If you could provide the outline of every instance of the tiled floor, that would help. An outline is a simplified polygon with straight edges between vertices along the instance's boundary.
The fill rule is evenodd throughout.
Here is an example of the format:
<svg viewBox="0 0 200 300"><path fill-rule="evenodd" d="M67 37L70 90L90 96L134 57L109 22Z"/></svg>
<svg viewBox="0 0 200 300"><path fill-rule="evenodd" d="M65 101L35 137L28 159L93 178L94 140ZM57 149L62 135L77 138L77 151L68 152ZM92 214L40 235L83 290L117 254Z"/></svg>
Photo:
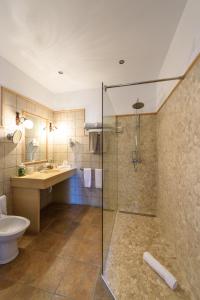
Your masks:
<svg viewBox="0 0 200 300"><path fill-rule="evenodd" d="M0 266L0 300L98 300L103 299L108 300L112 299L100 278L101 254L101 209L76 205L72 206L66 205L58 205L54 204L45 209L42 213L41 220L42 231L37 235L30 235L26 234L20 241L20 254L14 261L8 264Z"/></svg>
<svg viewBox="0 0 200 300"><path fill-rule="evenodd" d="M184 280L184 275L178 267L176 261L176 257L175 252L171 245L165 240L162 237L159 230L160 226L159 219L151 217L122 213L118 213L116 218L108 257L104 275L116 298L120 300L189 300L190 298L186 291L187 291L186 283ZM144 251L149 251L176 276L179 285L176 291L171 290L164 282L143 260L143 255Z"/></svg>

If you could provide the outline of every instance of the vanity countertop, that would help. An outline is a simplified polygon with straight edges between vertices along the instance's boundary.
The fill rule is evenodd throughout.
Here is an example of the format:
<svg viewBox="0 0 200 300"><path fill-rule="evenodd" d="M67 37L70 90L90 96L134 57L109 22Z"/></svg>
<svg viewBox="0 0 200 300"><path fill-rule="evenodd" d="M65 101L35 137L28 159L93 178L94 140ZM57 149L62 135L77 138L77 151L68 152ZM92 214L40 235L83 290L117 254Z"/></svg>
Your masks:
<svg viewBox="0 0 200 300"><path fill-rule="evenodd" d="M53 169L35 172L29 175L21 176L23 177L16 176L12 176L11 179L11 186L14 187L37 189L45 189L71 177L75 174L76 170L76 168L66 168L64 169Z"/></svg>

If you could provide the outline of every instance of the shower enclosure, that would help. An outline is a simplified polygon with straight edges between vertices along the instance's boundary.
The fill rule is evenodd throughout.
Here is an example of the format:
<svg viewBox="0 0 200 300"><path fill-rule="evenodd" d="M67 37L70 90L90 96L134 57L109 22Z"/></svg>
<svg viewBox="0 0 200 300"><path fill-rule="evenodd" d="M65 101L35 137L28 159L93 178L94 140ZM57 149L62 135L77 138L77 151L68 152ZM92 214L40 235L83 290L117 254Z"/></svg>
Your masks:
<svg viewBox="0 0 200 300"><path fill-rule="evenodd" d="M156 215L157 189L157 148L156 144L157 134L157 117L156 113L144 113L144 107L143 99L138 99L137 95L133 93L133 100L129 110L129 114L119 115L115 112L114 106L108 92L109 88L122 87L132 85L146 84L171 80L183 79L183 76L179 77L148 81L124 85L115 85L107 87L102 84L102 113L103 135L103 151L102 158L103 180L102 206L103 212L103 254L102 273L105 280L109 284L107 276L110 267L112 268L111 277L115 282L115 272L119 272L115 268L115 261L112 256L112 267L110 264L110 259L113 250L111 245L115 244L115 252L119 258L118 254L121 250L120 247L116 250L121 241L116 239L116 230L120 230L122 224L122 231L126 227L123 222L131 216L152 217ZM122 236L125 244L127 239L128 246L128 236ZM142 229L139 225L138 232Z"/></svg>

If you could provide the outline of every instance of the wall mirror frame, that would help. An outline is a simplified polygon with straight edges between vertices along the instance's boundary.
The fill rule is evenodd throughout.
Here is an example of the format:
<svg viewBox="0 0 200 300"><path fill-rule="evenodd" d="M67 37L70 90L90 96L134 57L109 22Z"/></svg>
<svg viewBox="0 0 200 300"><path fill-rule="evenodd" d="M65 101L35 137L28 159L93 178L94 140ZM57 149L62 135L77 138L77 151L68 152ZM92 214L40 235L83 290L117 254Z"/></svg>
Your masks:
<svg viewBox="0 0 200 300"><path fill-rule="evenodd" d="M30 129L24 128L23 154L23 163L26 165L30 165L35 164L44 163L48 161L48 142L49 120L45 118L35 114L24 111L23 111L22 115L26 118L32 120L34 125L32 129Z"/></svg>

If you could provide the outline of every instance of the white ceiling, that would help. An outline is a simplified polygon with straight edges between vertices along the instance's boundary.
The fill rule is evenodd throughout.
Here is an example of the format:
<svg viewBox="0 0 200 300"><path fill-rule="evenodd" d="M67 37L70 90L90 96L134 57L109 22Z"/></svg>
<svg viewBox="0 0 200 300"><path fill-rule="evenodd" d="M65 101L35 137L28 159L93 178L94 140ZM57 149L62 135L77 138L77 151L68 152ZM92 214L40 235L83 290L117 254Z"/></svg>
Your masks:
<svg viewBox="0 0 200 300"><path fill-rule="evenodd" d="M0 55L45 87L54 93L63 93L69 91L87 89L99 87L102 81L108 84L138 80L150 79L158 76L161 67L187 0L175 0L171 1L157 0L56 0L0 0ZM120 66L117 61L122 58L126 60L126 64ZM61 76L57 74L58 69L65 73Z"/></svg>

